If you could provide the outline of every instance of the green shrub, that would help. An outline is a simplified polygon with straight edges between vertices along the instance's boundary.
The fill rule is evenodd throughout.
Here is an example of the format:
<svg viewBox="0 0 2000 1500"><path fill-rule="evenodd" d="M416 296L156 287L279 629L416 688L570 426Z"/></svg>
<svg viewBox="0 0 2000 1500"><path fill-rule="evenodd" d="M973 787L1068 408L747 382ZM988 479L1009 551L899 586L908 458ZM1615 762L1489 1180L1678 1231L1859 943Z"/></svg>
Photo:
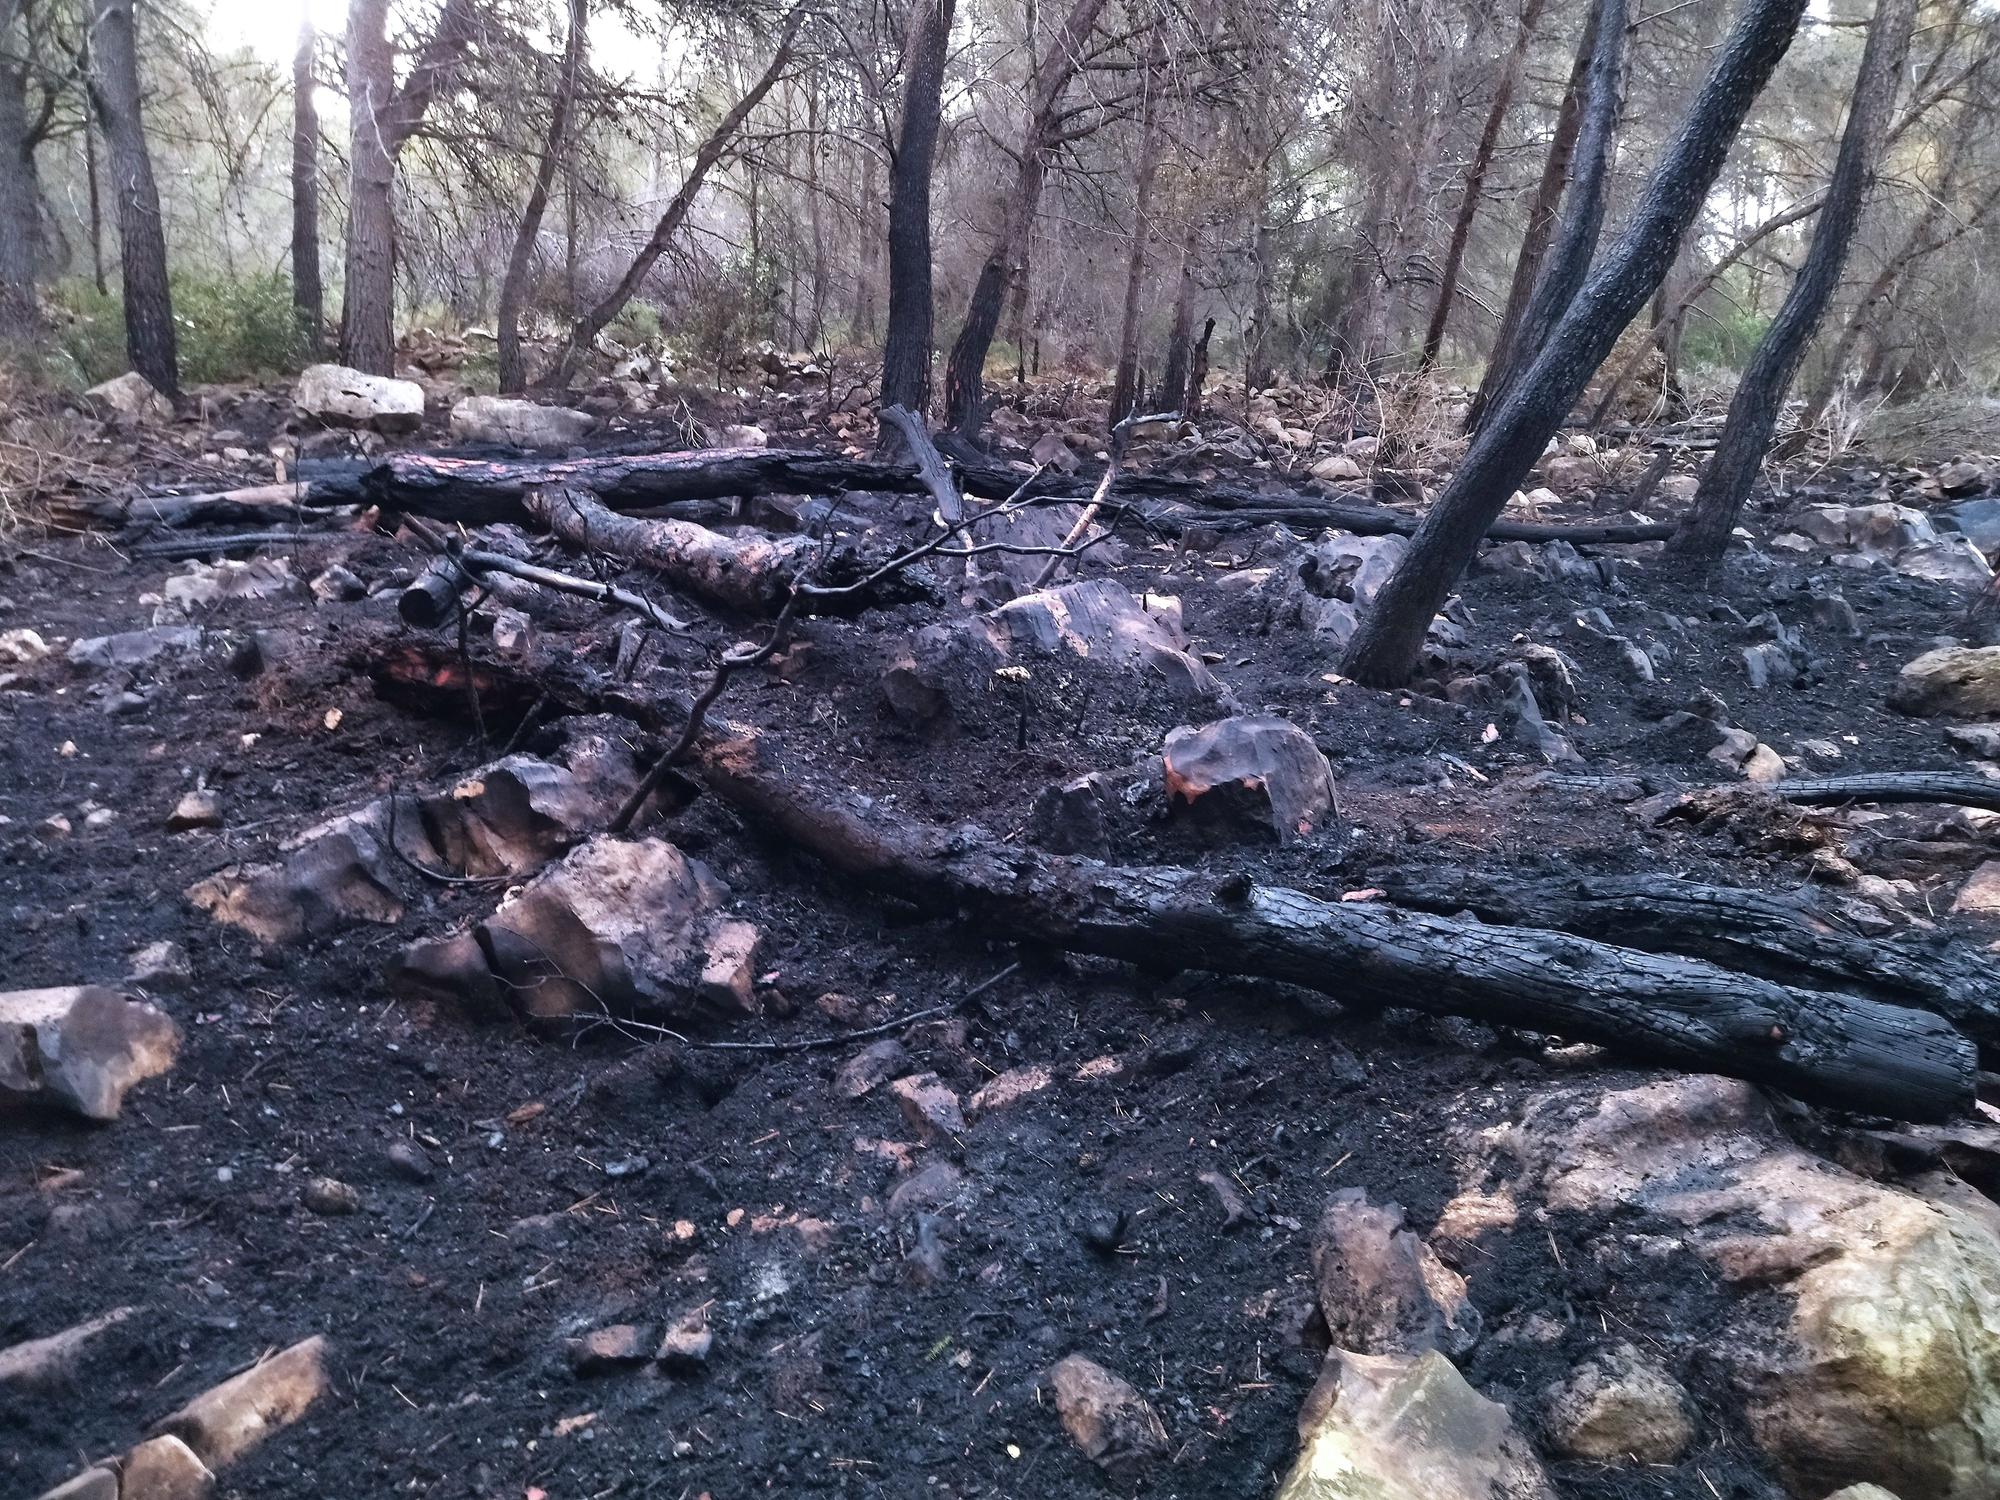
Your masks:
<svg viewBox="0 0 2000 1500"><path fill-rule="evenodd" d="M296 372L306 361L308 350L292 309L290 278L276 273L225 279L179 275L170 280L181 377L187 383L247 381ZM128 370L121 297L72 281L54 289L56 376L88 387Z"/></svg>
<svg viewBox="0 0 2000 1500"><path fill-rule="evenodd" d="M1682 343L1682 357L1686 364L1699 368L1717 368L1740 370L1747 362L1769 326L1769 318L1726 307L1704 315L1697 314L1689 319Z"/></svg>
<svg viewBox="0 0 2000 1500"><path fill-rule="evenodd" d="M608 336L629 348L658 349L663 337L663 325L660 311L654 304L634 299L626 306L606 330Z"/></svg>

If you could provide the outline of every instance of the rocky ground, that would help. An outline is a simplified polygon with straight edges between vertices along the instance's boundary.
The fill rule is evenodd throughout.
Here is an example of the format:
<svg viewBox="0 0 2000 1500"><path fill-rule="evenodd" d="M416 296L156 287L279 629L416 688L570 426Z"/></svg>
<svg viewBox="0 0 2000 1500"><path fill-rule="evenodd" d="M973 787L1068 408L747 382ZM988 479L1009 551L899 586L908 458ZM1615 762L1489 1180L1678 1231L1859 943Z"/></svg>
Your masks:
<svg viewBox="0 0 2000 1500"><path fill-rule="evenodd" d="M0 582L0 878L8 956L1 996L0 1092L19 1095L0 1135L0 1472L9 1491L120 1495L727 1496L782 1489L894 1495L1805 1497L1875 1482L1903 1500L1968 1500L2000 1489L2000 1131L1982 1119L1921 1128L1812 1108L1731 1078L1644 1069L1595 1046L1254 980L1067 957L998 926L861 889L689 779L672 782L624 839L601 832L661 741L617 706L684 696L752 622L639 641L614 614L479 610L466 634L410 630L395 605L430 554L367 517L213 560L140 556L131 536L15 534ZM789 648L730 684L717 715L783 741L803 776L935 827L971 823L1019 848L1197 868L1368 904L1409 888L1662 874L1800 896L1829 931L1978 949L2000 937L1995 815L1952 805L1793 807L1754 787L1812 773L1986 769L2000 742L2000 678L1966 614L1997 545L1984 471L1888 471L1858 458L1764 495L1725 577L1699 585L1668 573L1652 545L1493 545L1436 632L1433 667L1408 693L1372 693L1337 676L1339 644L1402 543L1259 528L1163 538L1121 527L1055 602L985 569L1002 641L946 594L803 623ZM1382 467L1377 445L1290 424L1275 410L1170 438L1140 464L1341 484ZM1514 511L1556 521L1619 518L1658 434L1563 447ZM326 446L282 409L221 394L210 425L134 433L157 489L182 452ZM894 495L848 502L879 531L921 529L925 505ZM1691 453L1642 509L1656 517L1684 504ZM1008 423L1008 444L1043 451L1063 422ZM777 400L730 417L803 424Z"/></svg>

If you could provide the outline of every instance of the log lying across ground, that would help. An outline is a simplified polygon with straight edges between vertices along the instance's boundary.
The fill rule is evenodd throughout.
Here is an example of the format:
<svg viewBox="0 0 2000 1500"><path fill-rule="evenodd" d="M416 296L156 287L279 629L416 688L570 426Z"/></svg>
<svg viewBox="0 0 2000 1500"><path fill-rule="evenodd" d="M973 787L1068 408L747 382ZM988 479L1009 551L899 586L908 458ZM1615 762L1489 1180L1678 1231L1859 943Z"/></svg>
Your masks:
<svg viewBox="0 0 2000 1500"><path fill-rule="evenodd" d="M543 488L566 487L588 492L612 512L652 510L688 502L785 494L823 494L849 491L926 492L926 479L914 465L780 449L713 449L664 454L547 461L490 461L412 454L395 456L367 472L360 485L369 500L389 509L466 524L529 520L527 497ZM1369 535L1410 534L1419 522L1415 515L1353 498L1325 498L1300 491L1264 491L1155 473L1127 472L1118 480L1115 499L1137 504L1147 523L1171 535L1190 528L1229 529L1277 522L1312 529L1330 527ZM1624 543L1662 540L1673 531L1669 524L1563 525L1502 521L1488 529L1493 541ZM956 473L967 494L992 502L1020 492L1024 474L1004 466L964 465ZM1098 477L1044 475L1025 491L1032 497L1089 501Z"/></svg>
<svg viewBox="0 0 2000 1500"><path fill-rule="evenodd" d="M770 737L741 733L704 739L696 755L706 785L741 812L802 847L845 876L1003 934L1159 968L1200 970L1281 980L1343 1000L1451 1014L1602 1044L1635 1059L1743 1077L1825 1105L1913 1120L1941 1120L1965 1115L1974 1103L1978 1064L1973 1043L1939 1016L1842 989L1801 988L1696 958L1648 952L1539 927L1498 926L1382 904L1327 902L1301 892L1172 867L1120 868L1004 844L975 830L923 826L785 761Z"/></svg>
<svg viewBox="0 0 2000 1500"><path fill-rule="evenodd" d="M1553 928L1650 952L1695 956L1779 983L1841 992L1933 1012L1946 1018L1990 1054L2000 1054L2000 975L1983 951L1932 932L1876 942L1840 930L1798 898L1661 876L1530 879L1466 878L1388 881L1384 893L1398 905L1447 915L1470 913L1485 923Z"/></svg>
<svg viewBox="0 0 2000 1500"><path fill-rule="evenodd" d="M1790 778L1770 784L1768 789L1783 800L1800 805L1825 805L1851 802L1956 804L2000 813L2000 782L1974 773L1953 771L1899 771L1805 778Z"/></svg>

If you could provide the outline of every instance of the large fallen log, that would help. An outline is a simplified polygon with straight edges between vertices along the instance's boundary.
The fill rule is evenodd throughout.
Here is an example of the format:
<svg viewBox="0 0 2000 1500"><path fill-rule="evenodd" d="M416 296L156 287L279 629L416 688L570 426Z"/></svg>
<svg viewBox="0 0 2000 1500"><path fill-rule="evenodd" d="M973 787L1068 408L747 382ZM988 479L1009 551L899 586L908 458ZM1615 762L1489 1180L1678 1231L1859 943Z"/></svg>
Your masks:
<svg viewBox="0 0 2000 1500"><path fill-rule="evenodd" d="M709 449L675 453L552 461L493 461L405 453L386 460L364 475L361 487L372 502L407 513L468 524L528 520L527 497L543 488L566 487L588 492L612 512L655 510L689 502L741 497L869 491L922 494L931 487L916 466L781 449ZM1418 516L1358 500L1329 499L1299 491L1267 491L1155 473L1127 472L1117 479L1116 499L1162 503L1140 508L1147 523L1172 535L1189 528L1228 529L1279 522L1307 529L1333 528L1371 535L1413 533ZM1672 532L1670 524L1559 525L1502 520L1488 530L1493 541L1624 543L1662 540ZM960 465L956 476L967 494L992 502L1022 493L1023 473L1004 466ZM1025 489L1028 497L1090 501L1100 476L1043 475Z"/></svg>
<svg viewBox="0 0 2000 1500"><path fill-rule="evenodd" d="M1839 990L1798 988L1698 959L1652 953L1537 927L1500 927L1376 903L1327 902L1294 890L1177 868L1114 867L1013 846L964 827L921 826L806 768L787 765L769 736L706 736L695 755L705 783L734 807L851 878L942 914L957 914L997 932L1161 969L1193 969L1277 979L1343 1000L1458 1015L1604 1045L1636 1059L1739 1076L1835 1107L1915 1120L1961 1117L1974 1104L1977 1062L1973 1044L1939 1016Z"/></svg>
<svg viewBox="0 0 2000 1500"><path fill-rule="evenodd" d="M1853 774L1838 776L1789 778L1768 785L1768 789L1783 800L1799 805L1826 805L1853 802L1866 802L1890 804L1929 803L1953 804L2000 812L2000 782L1975 773L1952 771L1901 771Z"/></svg>
<svg viewBox="0 0 2000 1500"><path fill-rule="evenodd" d="M1470 913L1485 923L1552 928L1652 952L1698 957L1784 984L1832 989L1941 1014L1990 1053L2000 1053L2000 978L1984 951L1937 933L1914 933L1902 938L1870 941L1841 930L1797 896L1716 886L1665 876L1641 876L1504 880L1489 877L1384 881L1385 895L1397 905L1444 914Z"/></svg>

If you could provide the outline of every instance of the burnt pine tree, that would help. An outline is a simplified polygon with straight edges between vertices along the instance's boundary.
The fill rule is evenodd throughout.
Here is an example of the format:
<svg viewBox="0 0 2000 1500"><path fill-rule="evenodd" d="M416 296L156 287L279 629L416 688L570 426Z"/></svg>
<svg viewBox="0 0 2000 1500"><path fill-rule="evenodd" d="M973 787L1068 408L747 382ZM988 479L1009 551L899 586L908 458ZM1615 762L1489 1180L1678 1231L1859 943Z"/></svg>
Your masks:
<svg viewBox="0 0 2000 1500"><path fill-rule="evenodd" d="M1595 33L1586 80L1574 160L1575 170L1549 252L1504 354L1497 357L1485 380L1490 402L1503 397L1508 385L1535 359L1582 286L1594 258L1606 207L1622 88L1626 0L1597 0L1590 24Z"/></svg>
<svg viewBox="0 0 2000 1500"><path fill-rule="evenodd" d="M971 437L984 420L984 367L1004 304L1009 278L1017 272L1033 225L1051 156L1065 141L1063 98L1085 55L1087 43L1107 0L1076 0L1055 37L1035 66L1029 119L1016 160L1014 182L1003 212L1002 225L976 282L961 329L949 355L946 372L946 418L952 427Z"/></svg>
<svg viewBox="0 0 2000 1500"><path fill-rule="evenodd" d="M293 64L293 121L291 175L292 199L292 287L294 312L309 352L318 353L324 331L324 293L319 246L320 222L318 163L321 136L314 91L314 69L318 35L309 13L302 17Z"/></svg>
<svg viewBox="0 0 2000 1500"><path fill-rule="evenodd" d="M497 378L501 392L519 391L526 382L526 373L521 356L519 325L521 304L556 171L562 157L579 83L588 31L588 0L569 0L568 30L549 117L531 188L515 234L499 292L497 312Z"/></svg>
<svg viewBox="0 0 2000 1500"><path fill-rule="evenodd" d="M1625 230L1571 303L1546 344L1500 397L1453 476L1426 513L1401 561L1361 623L1344 657L1342 671L1359 682L1380 687L1400 686L1415 672L1430 622L1501 512L1628 323L1644 307L1671 265L1682 237L1703 205L1748 111L1793 40L1806 0L1746 0L1708 75L1642 195Z"/></svg>
<svg viewBox="0 0 2000 1500"><path fill-rule="evenodd" d="M1881 0L1867 36L1838 153L1806 257L1783 303L1742 374L1715 452L1704 469L1690 513L1668 545L1669 552L1704 568L1720 559L1762 464L1793 379L1839 285L1857 221L1872 182L1914 25L1916 0Z"/></svg>
<svg viewBox="0 0 2000 1500"><path fill-rule="evenodd" d="M1537 190L1528 213L1526 228L1485 370L1466 417L1465 431L1475 432L1500 389L1510 351L1558 223L1581 120L1583 99L1595 47L1597 14L1594 8L1582 35L1560 106Z"/></svg>
<svg viewBox="0 0 2000 1500"><path fill-rule="evenodd" d="M934 320L931 191L935 150L940 127L942 91L954 5L952 0L920 0L912 8L905 50L905 78L901 120L892 156L888 232L888 313L880 394L882 406L900 405L922 416L929 404ZM895 429L884 427L885 437Z"/></svg>
<svg viewBox="0 0 2000 1500"><path fill-rule="evenodd" d="M35 295L37 264L38 205L32 159L27 91L31 59L26 16L19 0L0 0L0 340L20 339L33 332L38 322Z"/></svg>
<svg viewBox="0 0 2000 1500"><path fill-rule="evenodd" d="M176 336L172 312L161 210L142 120L133 6L130 0L95 0L90 40L91 98L107 141L121 246L122 293L128 357L132 367L161 392L177 396L179 388Z"/></svg>
<svg viewBox="0 0 2000 1500"><path fill-rule="evenodd" d="M438 21L401 88L394 81L394 50L388 36L388 0L352 0L348 18L347 80L350 111L350 180L341 336L342 361L369 373L392 374L394 363L393 310L395 249L394 198L397 159L405 142L420 125L438 88L471 41L475 16L474 0L446 0Z"/></svg>
<svg viewBox="0 0 2000 1500"><path fill-rule="evenodd" d="M1485 122L1465 175L1461 198L1439 278L1438 292L1422 346L1419 368L1430 369L1439 358L1463 268L1465 254L1512 98L1524 70L1526 57L1547 0L1524 0L1515 40L1501 65Z"/></svg>

